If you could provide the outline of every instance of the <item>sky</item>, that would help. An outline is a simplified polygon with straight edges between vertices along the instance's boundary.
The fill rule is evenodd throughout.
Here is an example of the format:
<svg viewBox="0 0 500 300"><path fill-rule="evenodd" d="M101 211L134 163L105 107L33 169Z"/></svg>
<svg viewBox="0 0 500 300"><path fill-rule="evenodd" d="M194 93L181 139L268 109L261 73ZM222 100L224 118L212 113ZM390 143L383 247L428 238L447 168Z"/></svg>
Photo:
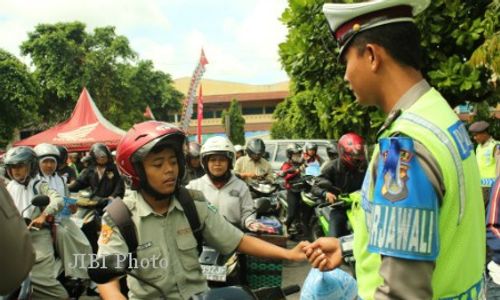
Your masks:
<svg viewBox="0 0 500 300"><path fill-rule="evenodd" d="M287 74L283 71L279 60L278 45L286 39L287 28L278 20L287 5L287 0L95 0L74 1L70 0L0 0L0 47L19 57L24 62L29 64L29 58L19 56L19 46L38 23L49 23L79 21L87 24L87 30L91 31L96 27L115 26L117 34L126 36L129 40L131 47L139 54L139 58L152 60L156 68L170 74L173 79L192 75L203 47L209 63L206 67L205 78L252 84L270 84L288 80Z"/></svg>

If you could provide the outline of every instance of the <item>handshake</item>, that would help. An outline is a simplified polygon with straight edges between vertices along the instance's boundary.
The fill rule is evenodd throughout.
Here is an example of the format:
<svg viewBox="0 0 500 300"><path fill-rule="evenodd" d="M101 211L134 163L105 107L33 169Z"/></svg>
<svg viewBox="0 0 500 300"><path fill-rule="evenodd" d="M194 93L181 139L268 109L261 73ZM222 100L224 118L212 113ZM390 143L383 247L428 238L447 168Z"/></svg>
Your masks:
<svg viewBox="0 0 500 300"><path fill-rule="evenodd" d="M294 260L299 261L307 259L314 268L317 268L321 271L328 271L336 268L340 266L343 260L343 256L341 242L339 239L331 237L322 237L312 243L305 241L300 242L298 245L290 250L294 253L291 259Z"/></svg>

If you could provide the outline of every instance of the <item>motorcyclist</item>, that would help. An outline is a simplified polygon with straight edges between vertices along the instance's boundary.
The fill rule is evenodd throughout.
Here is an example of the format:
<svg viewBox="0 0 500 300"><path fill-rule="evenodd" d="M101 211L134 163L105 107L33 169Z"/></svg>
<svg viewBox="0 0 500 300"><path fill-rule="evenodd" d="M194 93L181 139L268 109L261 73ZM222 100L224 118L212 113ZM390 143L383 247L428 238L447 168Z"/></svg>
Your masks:
<svg viewBox="0 0 500 300"><path fill-rule="evenodd" d="M31 271L30 275L33 286L33 299L67 299L68 295L65 289L60 282L56 279L58 267L55 260L53 242L50 231L44 224L62 210L64 204L63 199L56 191L50 188L47 182L35 179L38 170L36 153L31 148L24 146L11 148L5 155L5 163L8 175L11 179L7 187L17 209L22 213L22 217L32 220L29 225L32 241L36 254L35 263ZM50 198L50 202L42 212L39 208L30 207L30 202L36 195L45 195Z"/></svg>
<svg viewBox="0 0 500 300"><path fill-rule="evenodd" d="M310 164L315 162L319 163L320 167L323 164L324 160L317 154L318 146L316 143L310 142L306 142L304 146L304 152L303 157L305 161L306 164Z"/></svg>
<svg viewBox="0 0 500 300"><path fill-rule="evenodd" d="M235 161L239 159L239 158L244 156L245 154L245 150L243 146L236 144L238 145L234 145L235 151Z"/></svg>
<svg viewBox="0 0 500 300"><path fill-rule="evenodd" d="M190 182L187 188L201 191L207 200L212 203L225 218L234 225L243 230L255 231L266 228L266 226L257 221L254 209L254 204L248 186L242 180L235 176L232 172L235 156L234 148L230 140L225 137L219 136L209 138L201 148L201 159L203 167L206 171L206 175Z"/></svg>
<svg viewBox="0 0 500 300"><path fill-rule="evenodd" d="M111 153L107 146L100 143L95 143L90 149L91 164L85 170L81 172L76 181L69 185L69 192L77 192L83 189L91 188L91 198L100 202L99 206L104 207L109 199L114 199L123 198L125 192L125 188L123 180L118 172L118 170L112 159ZM98 220L94 218L94 221L87 223L81 228L91 243L94 253L97 253L97 244Z"/></svg>
<svg viewBox="0 0 500 300"><path fill-rule="evenodd" d="M367 166L367 156L365 144L362 137L354 133L347 133L340 138L338 144L339 158L329 162L322 168L321 173L311 191L315 195L324 199L333 204L340 193L350 193L361 189L362 184ZM330 219L330 235L337 237L348 234L347 227L347 217L345 208L338 208L333 210Z"/></svg>
<svg viewBox="0 0 500 300"><path fill-rule="evenodd" d="M285 181L285 187L287 191L287 198L286 198L288 206L287 213L287 217L285 223L287 229L287 233L292 236L297 234L300 230L294 221L299 214L303 216L305 214L301 214L301 200L300 189L293 188L293 182L300 177L301 172L304 168L304 161L302 157L302 149L297 143L290 143L286 149L286 153L288 160L283 163L280 170L281 170L280 175L284 177Z"/></svg>
<svg viewBox="0 0 500 300"><path fill-rule="evenodd" d="M190 181L199 178L205 175L205 171L201 164L200 159L200 151L201 147L199 143L193 142L189 142L186 157L186 172L185 177L183 181L186 186Z"/></svg>
<svg viewBox="0 0 500 300"><path fill-rule="evenodd" d="M272 182L274 181L272 169L271 164L266 160L262 157L265 153L265 145L261 138L256 138L249 141L246 147L247 156L242 157L236 161L234 169L235 170L235 174L248 183L256 179L264 179L267 181Z"/></svg>
<svg viewBox="0 0 500 300"><path fill-rule="evenodd" d="M90 243L82 231L71 219L68 214L76 211L76 206L71 208L67 208L71 211L65 215L59 214L55 217L57 224L55 237L56 241L55 244L58 256L62 259L67 285L72 287L70 295L76 297L83 292L85 281L89 278L85 268L76 268L73 266L75 255L80 255L89 261L92 250ZM56 171L60 157L60 153L58 147L47 143L43 143L36 146L34 150L37 156L39 165L39 171L36 177L37 180L41 180L47 182L50 188L54 190L64 197L69 197L69 192L65 180Z"/></svg>
<svg viewBox="0 0 500 300"><path fill-rule="evenodd" d="M73 168L69 166L67 162L68 158L68 153L67 149L63 146L57 145L59 146L54 146L58 148L59 155L57 159L57 172L60 176L64 178L66 184L70 184L76 180L77 176L77 171Z"/></svg>
<svg viewBox="0 0 500 300"><path fill-rule="evenodd" d="M136 265L133 272L159 287L168 299L187 299L208 289L198 258L197 243L179 199L181 188L181 180L185 171L185 157L182 149L185 139L183 131L174 125L168 123L153 121L148 121L135 125L130 129L117 147L117 159L121 173L131 180L132 191L122 200L131 213L131 218L137 232L137 260L154 263ZM199 217L203 239L210 246L224 254L229 254L236 250L247 254L278 259L302 260L306 257L301 250L307 243L299 243L294 249L285 249L244 234L224 219L213 206L208 204L201 192L188 190ZM103 222L99 244L99 256L114 255L127 255L129 251L126 241L107 212L103 217ZM157 290L140 282L133 276L127 276L130 299L160 299ZM126 299L119 293L118 278L99 286L101 299Z"/></svg>
<svg viewBox="0 0 500 300"><path fill-rule="evenodd" d="M326 146L326 150L329 160L330 161L332 161L339 157L338 150L338 143L334 142L335 141L330 141ZM324 164L323 166L325 166Z"/></svg>

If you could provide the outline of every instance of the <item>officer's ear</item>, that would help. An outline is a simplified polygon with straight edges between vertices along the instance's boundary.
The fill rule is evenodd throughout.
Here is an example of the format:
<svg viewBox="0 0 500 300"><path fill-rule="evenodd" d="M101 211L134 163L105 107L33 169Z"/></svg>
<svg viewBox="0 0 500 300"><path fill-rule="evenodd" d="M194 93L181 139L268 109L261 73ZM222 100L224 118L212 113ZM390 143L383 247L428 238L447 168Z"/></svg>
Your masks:
<svg viewBox="0 0 500 300"><path fill-rule="evenodd" d="M370 65L370 69L374 72L376 72L379 70L382 59L382 53L383 49L378 45L376 44L372 44L368 43L365 47L365 58Z"/></svg>

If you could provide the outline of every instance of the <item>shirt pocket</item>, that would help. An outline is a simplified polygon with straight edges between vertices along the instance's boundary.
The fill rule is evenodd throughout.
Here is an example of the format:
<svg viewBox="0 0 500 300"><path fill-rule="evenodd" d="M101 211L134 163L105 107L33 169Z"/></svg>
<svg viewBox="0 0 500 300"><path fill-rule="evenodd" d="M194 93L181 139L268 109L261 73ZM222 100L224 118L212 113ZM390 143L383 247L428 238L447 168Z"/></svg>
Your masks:
<svg viewBox="0 0 500 300"><path fill-rule="evenodd" d="M192 234L185 234L183 235L177 235L176 240L180 261L186 270L192 270L196 268L200 268L198 257L197 242Z"/></svg>
<svg viewBox="0 0 500 300"><path fill-rule="evenodd" d="M137 261L132 263L131 267L134 268L137 266L138 274L145 279L149 279L152 280L160 278L165 271L169 262L163 257L160 249L156 246L152 246L147 248L137 250Z"/></svg>

